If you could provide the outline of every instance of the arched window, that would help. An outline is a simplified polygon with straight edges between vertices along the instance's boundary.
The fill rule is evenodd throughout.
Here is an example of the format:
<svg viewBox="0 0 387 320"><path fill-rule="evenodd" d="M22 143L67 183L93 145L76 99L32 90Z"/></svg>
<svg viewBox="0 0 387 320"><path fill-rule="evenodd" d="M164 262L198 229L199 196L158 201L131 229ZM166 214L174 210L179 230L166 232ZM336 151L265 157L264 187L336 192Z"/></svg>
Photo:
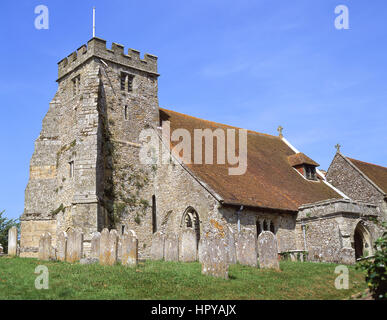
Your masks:
<svg viewBox="0 0 387 320"><path fill-rule="evenodd" d="M198 245L200 238L200 221L199 216L197 212L194 208L190 207L188 207L185 211L183 215L181 223L181 227L189 228L193 228L195 230L197 239L197 245Z"/></svg>

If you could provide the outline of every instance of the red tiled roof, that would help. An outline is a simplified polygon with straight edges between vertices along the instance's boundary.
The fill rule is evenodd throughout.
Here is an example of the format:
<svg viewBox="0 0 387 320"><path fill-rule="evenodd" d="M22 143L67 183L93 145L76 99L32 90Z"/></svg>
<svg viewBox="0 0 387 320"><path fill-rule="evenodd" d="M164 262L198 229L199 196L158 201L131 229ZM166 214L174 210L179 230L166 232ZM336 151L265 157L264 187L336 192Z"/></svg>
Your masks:
<svg viewBox="0 0 387 320"><path fill-rule="evenodd" d="M296 153L279 137L247 130L247 171L242 175L228 175L229 165L216 164L216 141L214 141L214 164L184 164L196 176L222 197L225 203L239 205L293 211L297 211L300 205L335 198L342 197L319 179L315 181L308 181L289 164L288 157ZM201 119L164 109L160 109L160 121L170 121L171 131L180 128L186 129L191 133L192 141L191 151L193 160L193 129L240 129L234 127ZM238 143L239 139L238 130L236 130L236 154L239 154Z"/></svg>
<svg viewBox="0 0 387 320"><path fill-rule="evenodd" d="M387 193L387 168L385 167L369 163L347 157L353 164L371 180L381 189L386 193Z"/></svg>

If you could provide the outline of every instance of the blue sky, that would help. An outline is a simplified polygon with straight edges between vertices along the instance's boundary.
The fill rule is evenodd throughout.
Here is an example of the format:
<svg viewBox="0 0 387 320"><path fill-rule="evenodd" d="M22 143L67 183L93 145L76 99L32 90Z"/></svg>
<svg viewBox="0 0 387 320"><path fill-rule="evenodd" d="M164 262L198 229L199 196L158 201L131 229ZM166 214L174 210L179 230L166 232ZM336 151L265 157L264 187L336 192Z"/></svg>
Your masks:
<svg viewBox="0 0 387 320"><path fill-rule="evenodd" d="M336 0L278 0L258 1L201 0L81 1L63 0L15 1L3 0L0 24L1 45L0 58L0 151L0 210L5 209L8 217L18 218L24 210L24 192L28 179L29 162L33 152L34 142L41 129L41 122L56 91L57 62L88 41L92 35L92 6L96 5L96 35L108 41L108 47L115 42L159 57L159 98L160 106L210 120L271 134L276 134L278 125L284 126L284 136L295 146L321 164L321 169L327 169L335 153L334 144L340 143L344 154L357 159L387 166L386 112L387 98L387 3L382 0ZM345 4L349 9L349 30L338 30L334 28L335 6ZM35 17L34 8L42 3L49 8L49 30L37 30L34 26Z"/></svg>

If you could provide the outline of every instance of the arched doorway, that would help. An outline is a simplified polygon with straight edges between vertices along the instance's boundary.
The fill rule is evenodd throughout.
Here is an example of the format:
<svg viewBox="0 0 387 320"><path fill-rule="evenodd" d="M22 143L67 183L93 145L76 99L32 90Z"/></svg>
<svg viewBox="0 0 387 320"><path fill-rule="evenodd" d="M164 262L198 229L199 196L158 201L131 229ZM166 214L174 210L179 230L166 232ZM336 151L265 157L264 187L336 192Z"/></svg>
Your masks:
<svg viewBox="0 0 387 320"><path fill-rule="evenodd" d="M200 221L199 216L197 212L194 208L190 207L188 207L185 211L182 217L181 226L181 227L192 228L195 230L198 245L200 238Z"/></svg>
<svg viewBox="0 0 387 320"><path fill-rule="evenodd" d="M354 232L354 243L355 255L356 259L357 259L368 256L373 254L372 253L371 237L369 232L363 224L361 220L357 225Z"/></svg>

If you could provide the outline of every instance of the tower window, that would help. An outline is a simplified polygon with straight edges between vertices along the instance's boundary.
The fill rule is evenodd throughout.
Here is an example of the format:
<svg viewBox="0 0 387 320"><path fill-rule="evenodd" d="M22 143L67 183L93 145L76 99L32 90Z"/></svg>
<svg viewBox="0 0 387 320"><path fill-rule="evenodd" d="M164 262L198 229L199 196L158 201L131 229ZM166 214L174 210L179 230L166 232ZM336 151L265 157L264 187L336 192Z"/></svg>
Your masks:
<svg viewBox="0 0 387 320"><path fill-rule="evenodd" d="M133 90L133 82L134 76L130 74L123 72L121 72L121 76L120 80L121 90L122 91L132 92Z"/></svg>
<svg viewBox="0 0 387 320"><path fill-rule="evenodd" d="M72 178L74 177L74 161L70 161L72 162L69 162L69 177Z"/></svg>
<svg viewBox="0 0 387 320"><path fill-rule="evenodd" d="M74 96L80 93L80 75L77 76L72 79L73 87L73 94Z"/></svg>
<svg viewBox="0 0 387 320"><path fill-rule="evenodd" d="M129 106L125 105L124 110L124 119L127 120L128 120L128 107Z"/></svg>

